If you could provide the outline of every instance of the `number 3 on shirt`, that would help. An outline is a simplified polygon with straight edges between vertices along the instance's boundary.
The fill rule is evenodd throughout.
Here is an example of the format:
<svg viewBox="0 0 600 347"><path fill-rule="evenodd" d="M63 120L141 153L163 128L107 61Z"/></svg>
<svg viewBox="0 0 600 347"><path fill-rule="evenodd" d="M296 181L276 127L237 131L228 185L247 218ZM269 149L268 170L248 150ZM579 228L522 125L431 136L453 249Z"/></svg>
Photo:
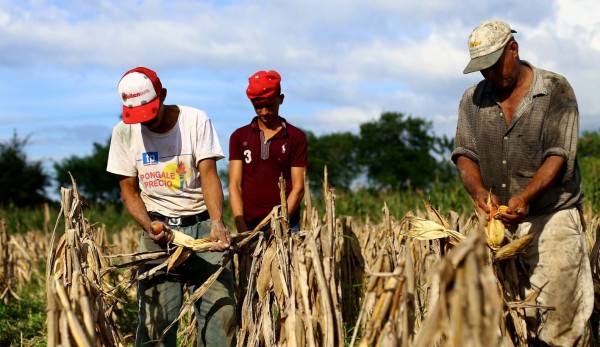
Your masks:
<svg viewBox="0 0 600 347"><path fill-rule="evenodd" d="M245 157L245 159L244 159L246 163L250 163L252 160L251 155L251 151L249 150L245 150L243 153Z"/></svg>

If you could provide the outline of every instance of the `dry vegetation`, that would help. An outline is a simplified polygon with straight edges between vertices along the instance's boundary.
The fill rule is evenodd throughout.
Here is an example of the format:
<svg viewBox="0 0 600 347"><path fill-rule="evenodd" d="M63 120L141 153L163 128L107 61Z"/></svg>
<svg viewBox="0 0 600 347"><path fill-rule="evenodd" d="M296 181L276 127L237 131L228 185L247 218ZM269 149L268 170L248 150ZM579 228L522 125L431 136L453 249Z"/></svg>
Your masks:
<svg viewBox="0 0 600 347"><path fill-rule="evenodd" d="M522 318L522 307L533 305L533 298L520 298L511 280L516 255L526 246L528 240L504 240L504 247L490 247L486 241L486 227L473 215L460 216L456 212L444 217L425 202L423 210L410 213L400 220L394 220L384 203L382 207L382 222L359 221L336 215L334 191L325 186L326 208L322 216L311 206L311 197L307 195L301 231L291 235L287 233L285 206L277 207L264 222L271 221L272 233L252 232L234 237L240 247L226 255L224 263L233 261L243 280L237 289L240 312L239 346L482 346L525 346L525 324ZM46 285L48 298L47 346L71 345L92 346L131 345L134 332L121 330L117 317L124 304L135 299L134 283L142 276L152 276L153 270L137 275L139 265L150 259L165 259L159 267L176 267L192 249L202 251L202 244L211 240L182 242L168 252L136 253L139 231L133 227L122 230L108 243L104 226L92 226L82 215L75 184L73 190L62 189L62 205L65 230L47 234L7 235L6 227L0 222L0 292L2 300L19 300L15 290L29 281L37 263L47 261ZM186 300L179 316L187 324L180 324L180 345L195 345L195 332L191 304L200 297L218 275L218 272ZM588 223L587 234L596 292L600 291L598 271L598 217L586 213Z"/></svg>

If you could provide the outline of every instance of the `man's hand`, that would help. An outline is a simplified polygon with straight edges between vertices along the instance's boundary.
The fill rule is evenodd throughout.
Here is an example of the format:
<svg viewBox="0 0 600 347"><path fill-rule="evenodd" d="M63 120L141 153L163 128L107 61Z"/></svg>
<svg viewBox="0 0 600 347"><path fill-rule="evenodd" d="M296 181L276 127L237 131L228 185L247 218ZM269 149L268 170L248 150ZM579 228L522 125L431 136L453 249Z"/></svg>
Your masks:
<svg viewBox="0 0 600 347"><path fill-rule="evenodd" d="M509 227L520 224L524 220L526 215L528 212L528 205L526 201L521 197L517 195L509 200L508 209L504 212L499 212L494 218L501 220L503 224L507 227Z"/></svg>
<svg viewBox="0 0 600 347"><path fill-rule="evenodd" d="M229 232L226 228L221 221L211 221L211 231L210 235L217 240L216 245L209 250L213 251L222 251L231 248L231 236Z"/></svg>
<svg viewBox="0 0 600 347"><path fill-rule="evenodd" d="M499 205L499 201L497 197L486 190L481 190L473 196L472 196L478 215L482 215L486 217L486 221L489 221L490 210L490 206L488 204L488 199L491 199L491 205L496 207Z"/></svg>
<svg viewBox="0 0 600 347"><path fill-rule="evenodd" d="M172 241L174 237L173 233L169 227L163 222L159 221L152 221L150 226L150 230L148 231L148 235L157 245L163 246L167 244Z"/></svg>

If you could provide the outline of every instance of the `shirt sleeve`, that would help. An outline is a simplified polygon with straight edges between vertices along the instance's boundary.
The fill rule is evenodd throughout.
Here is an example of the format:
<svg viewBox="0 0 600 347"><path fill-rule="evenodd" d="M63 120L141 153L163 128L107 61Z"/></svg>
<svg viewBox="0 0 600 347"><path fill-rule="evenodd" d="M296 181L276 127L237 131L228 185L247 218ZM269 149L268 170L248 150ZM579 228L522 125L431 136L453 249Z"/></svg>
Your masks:
<svg viewBox="0 0 600 347"><path fill-rule="evenodd" d="M451 155L451 159L455 164L459 156L464 156L476 162L479 162L476 139L474 132L472 121L477 115L476 106L473 101L474 88L469 88L464 94L459 105L457 125L455 139L455 147Z"/></svg>
<svg viewBox="0 0 600 347"><path fill-rule="evenodd" d="M196 140L197 142L195 157L197 166L201 160L209 158L214 158L217 160L224 158L223 151L215 128L213 125L211 120L204 114L202 117L198 117Z"/></svg>
<svg viewBox="0 0 600 347"><path fill-rule="evenodd" d="M115 174L129 177L133 177L137 176L137 169L135 166L135 158L132 157L133 153L130 147L131 127L120 123L113 128L109 151L107 166L107 171Z"/></svg>
<svg viewBox="0 0 600 347"><path fill-rule="evenodd" d="M545 130L544 158L553 155L561 156L565 159L566 165L566 169L564 179L569 179L573 176L578 141L579 121L579 113L576 98L572 88L566 79L560 78L555 83L552 90L553 96L550 103L546 117Z"/></svg>
<svg viewBox="0 0 600 347"><path fill-rule="evenodd" d="M308 157L307 140L306 136L302 131L298 131L298 136L297 134L296 142L293 147L292 157L291 158L291 167L307 167Z"/></svg>
<svg viewBox="0 0 600 347"><path fill-rule="evenodd" d="M240 151L240 137L239 130L235 130L230 137L229 144L229 160L241 160L243 159L242 155Z"/></svg>

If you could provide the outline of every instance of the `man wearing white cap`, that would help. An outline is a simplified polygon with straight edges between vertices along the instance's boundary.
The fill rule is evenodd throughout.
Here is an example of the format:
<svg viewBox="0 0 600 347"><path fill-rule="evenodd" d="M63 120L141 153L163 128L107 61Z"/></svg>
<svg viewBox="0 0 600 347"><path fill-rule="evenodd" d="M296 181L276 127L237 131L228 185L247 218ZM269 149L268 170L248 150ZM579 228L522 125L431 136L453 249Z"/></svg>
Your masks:
<svg viewBox="0 0 600 347"><path fill-rule="evenodd" d="M176 229L196 239L211 236L218 240L212 252L194 253L183 263L167 273L165 268L138 282L139 319L136 336L136 346L177 346L177 324L172 327L161 340L162 331L176 319L183 302L183 289L186 284L191 292L200 287L220 266L224 250L230 248L231 236L222 223L223 191L216 167L216 161L225 157L211 121L204 111L186 106L164 104L167 92L155 72L142 66L125 72L118 85L119 96L122 102L122 120L113 128L107 170L117 175L124 203L130 214L143 228L140 241L140 251L153 251L167 248L172 238L172 229ZM198 346L234 346L236 325L232 270L229 266L195 305L198 328ZM137 273L142 274L156 266L157 262L145 264ZM159 224L159 228L151 229L151 224Z"/></svg>
<svg viewBox="0 0 600 347"><path fill-rule="evenodd" d="M468 42L471 59L463 73L480 71L485 79L465 91L461 101L452 160L456 163L464 185L476 205L477 210L488 215L487 197L491 190L493 205L508 205L508 210L495 216L506 225L508 236L516 239L535 232L535 238L520 259L523 265L524 273L519 280L524 295L538 293L534 303L540 307L525 309L530 341L534 344L541 342L554 346L584 346L590 343L589 319L594 305L593 287L581 212L583 203L582 180L576 157L579 115L577 101L569 82L561 75L538 68L519 58L519 46L513 35L515 31L504 21L491 20L481 23L471 34Z"/></svg>

